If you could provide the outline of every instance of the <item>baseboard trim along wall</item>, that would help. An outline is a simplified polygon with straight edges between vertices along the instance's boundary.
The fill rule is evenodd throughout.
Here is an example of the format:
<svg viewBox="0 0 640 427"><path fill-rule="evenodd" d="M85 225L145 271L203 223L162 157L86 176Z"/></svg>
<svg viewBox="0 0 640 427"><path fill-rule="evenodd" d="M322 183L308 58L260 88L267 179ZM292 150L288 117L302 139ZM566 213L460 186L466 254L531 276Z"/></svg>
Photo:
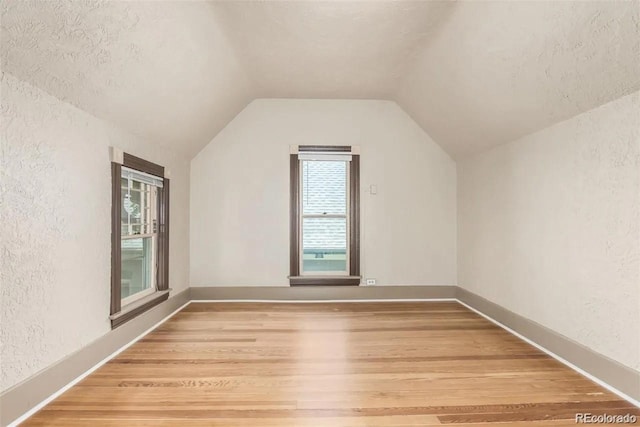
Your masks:
<svg viewBox="0 0 640 427"><path fill-rule="evenodd" d="M386 300L395 299L454 299L457 287L449 285L435 286L337 286L273 287L191 287L191 300L293 300L349 300L372 299Z"/></svg>
<svg viewBox="0 0 640 427"><path fill-rule="evenodd" d="M548 328L508 310L503 307L464 289L458 287L456 293L457 300L500 324L505 326L555 356L569 363L569 367L576 368L598 380L602 385L619 394L636 405L640 400L640 372L619 363L576 342Z"/></svg>
<svg viewBox="0 0 640 427"><path fill-rule="evenodd" d="M251 300L276 301L301 301L412 300L447 300L458 301L527 340L579 372L591 377L601 384L637 405L640 398L640 373L589 349L551 330L457 286L375 286L343 287L339 286L293 287L192 287L174 296L135 319L112 331L82 349L6 391L0 395L0 426L6 426L17 421L21 421L126 348L188 303L207 300L212 301Z"/></svg>
<svg viewBox="0 0 640 427"><path fill-rule="evenodd" d="M83 348L0 394L0 426L6 426L17 421L23 421L19 419L32 411L51 398L106 362L118 352L123 350L143 336L148 330L167 318L178 309L190 302L190 289L186 289L132 320L109 332Z"/></svg>

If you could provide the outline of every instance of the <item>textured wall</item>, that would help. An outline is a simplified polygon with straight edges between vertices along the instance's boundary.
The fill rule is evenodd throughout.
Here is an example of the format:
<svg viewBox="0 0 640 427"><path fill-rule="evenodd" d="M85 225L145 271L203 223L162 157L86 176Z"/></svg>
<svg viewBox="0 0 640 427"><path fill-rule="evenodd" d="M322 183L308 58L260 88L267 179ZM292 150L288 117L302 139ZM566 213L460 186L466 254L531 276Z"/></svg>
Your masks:
<svg viewBox="0 0 640 427"><path fill-rule="evenodd" d="M113 145L169 167L172 180L170 285L177 293L188 287L188 204L189 162L173 152L143 141L63 102L5 73L2 77L2 143L0 231L1 252L0 279L2 301L0 314L1 364L0 390L4 390L95 340L109 330L110 278L110 215L111 193L109 146Z"/></svg>
<svg viewBox="0 0 640 427"><path fill-rule="evenodd" d="M459 285L635 369L640 369L640 91L536 133L458 163L458 211Z"/></svg>
<svg viewBox="0 0 640 427"><path fill-rule="evenodd" d="M289 145L322 144L361 146L361 228L362 271L364 276L377 278L380 284L456 284L455 236L456 182L455 163L395 103L386 101L324 100L283 100L266 99L254 101L191 161L191 286L286 285L289 268ZM378 196L366 192L370 184L378 185Z"/></svg>

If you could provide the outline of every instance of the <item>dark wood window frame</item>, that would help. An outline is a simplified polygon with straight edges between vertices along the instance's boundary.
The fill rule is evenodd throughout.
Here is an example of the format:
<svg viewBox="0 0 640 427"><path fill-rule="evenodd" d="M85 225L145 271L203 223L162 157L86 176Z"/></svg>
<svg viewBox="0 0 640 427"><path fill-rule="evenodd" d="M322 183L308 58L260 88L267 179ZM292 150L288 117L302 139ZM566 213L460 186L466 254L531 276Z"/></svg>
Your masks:
<svg viewBox="0 0 640 427"><path fill-rule="evenodd" d="M165 177L165 171L164 167L123 152L122 163L116 162L111 162L112 186L112 204L111 217L112 221L111 240L112 249L111 256L111 297L110 316L112 328L117 327L168 299L169 293L169 210L170 180ZM133 303L124 307L121 306L121 220L122 198L121 182L122 166L163 178L163 187L158 189L157 203L158 213L158 248L156 252L157 257L156 292Z"/></svg>
<svg viewBox="0 0 640 427"><path fill-rule="evenodd" d="M291 286L322 285L333 286L345 285L350 286L358 286L361 280L360 271L360 155L352 152L352 146L298 146L298 153L290 154L290 271L289 280ZM349 166L350 179L349 190L349 274L344 276L302 276L300 270L300 193L300 163L298 155L301 152L335 152L351 153L352 159Z"/></svg>

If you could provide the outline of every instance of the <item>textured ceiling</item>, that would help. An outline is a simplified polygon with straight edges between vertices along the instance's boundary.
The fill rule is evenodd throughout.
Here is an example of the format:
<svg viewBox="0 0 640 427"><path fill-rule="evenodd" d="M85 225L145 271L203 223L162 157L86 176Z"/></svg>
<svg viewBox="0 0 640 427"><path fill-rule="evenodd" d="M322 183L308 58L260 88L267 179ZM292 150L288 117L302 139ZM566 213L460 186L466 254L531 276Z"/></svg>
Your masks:
<svg viewBox="0 0 640 427"><path fill-rule="evenodd" d="M403 108L441 145L455 157L482 150L538 130L640 89L640 2L562 1L540 1L528 2L513 1L509 2L467 2L457 5L437 34L425 45L396 99Z"/></svg>
<svg viewBox="0 0 640 427"><path fill-rule="evenodd" d="M256 84L256 89L259 97L322 98L393 98L404 78L416 52L445 20L455 4L450 2L408 1L403 2L383 1L338 2L334 1L284 2L273 1L269 2L219 2L214 5L232 44L241 55Z"/></svg>
<svg viewBox="0 0 640 427"><path fill-rule="evenodd" d="M99 117L113 122L152 141L176 147L191 156L209 142L253 97L248 79L218 24L214 8L207 2L149 1L116 1L48 0L42 1L2 0L2 69L58 98L71 103Z"/></svg>
<svg viewBox="0 0 640 427"><path fill-rule="evenodd" d="M2 69L57 97L159 143L173 146L192 156L209 141L252 99L259 97L331 98L378 98L395 100L439 143L455 157L503 143L640 89L640 3L636 1L587 2L557 1L444 2L426 1L282 1L252 2L55 0L51 1L2 0Z"/></svg>

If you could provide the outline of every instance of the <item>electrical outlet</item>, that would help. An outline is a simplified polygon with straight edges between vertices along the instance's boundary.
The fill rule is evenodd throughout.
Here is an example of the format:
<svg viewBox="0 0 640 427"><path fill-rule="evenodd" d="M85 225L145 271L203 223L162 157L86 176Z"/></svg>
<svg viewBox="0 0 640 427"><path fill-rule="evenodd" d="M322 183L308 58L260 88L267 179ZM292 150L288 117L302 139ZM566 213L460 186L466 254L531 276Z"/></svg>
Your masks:
<svg viewBox="0 0 640 427"><path fill-rule="evenodd" d="M376 279L374 278L369 278L365 280L366 285L375 285L376 283Z"/></svg>

